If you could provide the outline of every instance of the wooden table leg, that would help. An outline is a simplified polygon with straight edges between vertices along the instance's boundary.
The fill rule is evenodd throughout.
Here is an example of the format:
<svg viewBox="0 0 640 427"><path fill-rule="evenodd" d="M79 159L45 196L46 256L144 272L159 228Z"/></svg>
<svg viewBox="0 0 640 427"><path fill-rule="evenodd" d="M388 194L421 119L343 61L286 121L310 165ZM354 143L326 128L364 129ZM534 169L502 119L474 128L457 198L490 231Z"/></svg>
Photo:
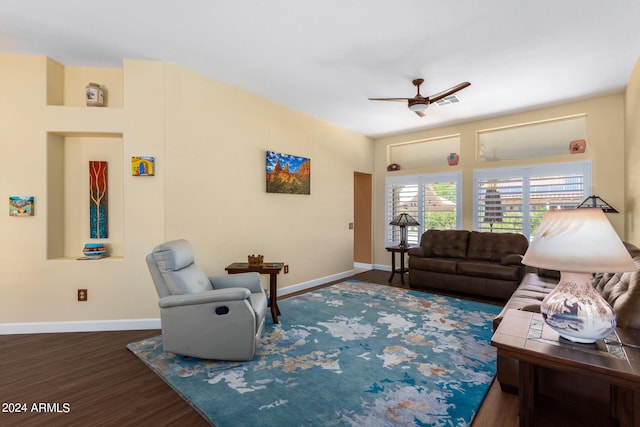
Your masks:
<svg viewBox="0 0 640 427"><path fill-rule="evenodd" d="M404 255L404 251L400 251L400 266L399 271L401 279L401 284L404 285L404 274L405 270Z"/></svg>
<svg viewBox="0 0 640 427"><path fill-rule="evenodd" d="M270 274L270 294L269 292L270 299L270 304L272 319L275 324L279 324L278 316L280 315L280 311L277 302L277 274Z"/></svg>
<svg viewBox="0 0 640 427"><path fill-rule="evenodd" d="M390 277L388 281L388 283L391 283L395 274L396 270L395 261L395 252L392 251L391 253L392 263L392 272Z"/></svg>
<svg viewBox="0 0 640 427"><path fill-rule="evenodd" d="M535 425L535 416L534 404L536 388L536 367L530 363L521 361L520 360L519 365L519 418L521 427L530 427Z"/></svg>
<svg viewBox="0 0 640 427"><path fill-rule="evenodd" d="M636 417L634 406L634 392L635 391L614 385L610 385L610 426L636 426L640 425L640 419L633 421Z"/></svg>

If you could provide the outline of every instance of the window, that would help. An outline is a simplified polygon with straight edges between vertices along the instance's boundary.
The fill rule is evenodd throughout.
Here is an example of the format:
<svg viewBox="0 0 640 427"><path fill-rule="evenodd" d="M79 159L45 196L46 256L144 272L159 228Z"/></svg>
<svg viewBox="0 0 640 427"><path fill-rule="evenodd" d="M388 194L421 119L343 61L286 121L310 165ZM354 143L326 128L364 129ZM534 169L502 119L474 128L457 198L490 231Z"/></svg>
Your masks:
<svg viewBox="0 0 640 427"><path fill-rule="evenodd" d="M578 116L565 117L533 123L528 123L493 129L477 131L477 150L478 160L482 162L492 162L504 160L525 159L566 154L570 152L569 141L584 140L586 133L586 115L576 115Z"/></svg>
<svg viewBox="0 0 640 427"><path fill-rule="evenodd" d="M423 232L429 229L459 229L461 224L461 172L456 173L432 174L386 178L386 218L387 230L385 238L387 247L400 242L400 227L388 225L396 216L402 213L408 213L421 225L408 228L408 244L415 245L419 243L419 239Z"/></svg>
<svg viewBox="0 0 640 427"><path fill-rule="evenodd" d="M396 163L400 164L403 170L407 170L421 168L432 166L446 166L448 157L450 153L460 153L460 135L453 135L444 137L394 144L388 146L388 152L387 157L388 163Z"/></svg>
<svg viewBox="0 0 640 427"><path fill-rule="evenodd" d="M474 229L479 231L510 232L522 233L530 239L534 236L545 212L553 208L572 208L579 204L591 191L591 161L541 165L519 168L507 168L474 171Z"/></svg>

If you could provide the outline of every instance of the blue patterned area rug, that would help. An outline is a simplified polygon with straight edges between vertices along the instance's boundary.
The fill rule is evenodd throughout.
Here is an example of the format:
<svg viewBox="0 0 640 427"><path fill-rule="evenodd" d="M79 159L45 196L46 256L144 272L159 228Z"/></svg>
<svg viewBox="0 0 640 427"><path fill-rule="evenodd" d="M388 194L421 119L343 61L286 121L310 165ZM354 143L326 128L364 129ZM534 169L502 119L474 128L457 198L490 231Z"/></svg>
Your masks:
<svg viewBox="0 0 640 427"><path fill-rule="evenodd" d="M329 287L279 301L281 324L275 325L268 319L256 358L250 362L224 362L200 360L163 352L161 336L130 344L128 348L169 384L215 426L469 426L495 376L496 354L490 343L492 318L499 313L501 307L358 281L347 281Z"/></svg>

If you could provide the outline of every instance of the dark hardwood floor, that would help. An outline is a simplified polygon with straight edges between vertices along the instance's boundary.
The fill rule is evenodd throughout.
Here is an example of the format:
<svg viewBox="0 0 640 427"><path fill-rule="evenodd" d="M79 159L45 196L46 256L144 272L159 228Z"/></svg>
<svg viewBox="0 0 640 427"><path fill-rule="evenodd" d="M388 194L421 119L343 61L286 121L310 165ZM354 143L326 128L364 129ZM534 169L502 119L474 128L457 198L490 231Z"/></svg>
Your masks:
<svg viewBox="0 0 640 427"><path fill-rule="evenodd" d="M194 426L209 426L207 422L169 386L126 349L128 343L160 334L160 330L14 335L0 335L0 426ZM502 393L498 385L494 382L474 422L475 427L509 427L518 425L518 396ZM353 279L386 284L390 273L374 270L355 275ZM26 413L5 412L21 407L26 404ZM40 413L32 411L34 403L38 409L40 403L47 404ZM392 285L401 286L397 273Z"/></svg>

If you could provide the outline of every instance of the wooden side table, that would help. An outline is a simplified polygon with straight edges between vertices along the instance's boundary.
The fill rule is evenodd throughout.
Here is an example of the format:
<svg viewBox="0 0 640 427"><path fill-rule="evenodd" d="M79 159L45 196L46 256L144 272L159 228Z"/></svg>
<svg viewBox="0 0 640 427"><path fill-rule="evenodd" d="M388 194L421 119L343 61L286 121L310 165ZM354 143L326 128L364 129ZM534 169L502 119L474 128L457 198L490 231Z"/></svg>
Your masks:
<svg viewBox="0 0 640 427"><path fill-rule="evenodd" d="M609 385L610 393L609 398L608 423L612 426L640 426L640 408L633 404L640 399L640 351L637 347L640 343L640 331L619 328L608 338L592 344L576 344L562 338L544 323L541 313L513 310L508 311L492 338L492 345L496 347L498 355L519 360L519 380L520 426L535 426L537 417L548 414L536 408L537 392L537 382L539 367L561 372L571 372L586 377L595 377ZM589 402L572 402L574 406L585 405L583 409L588 408ZM627 344L628 346L615 345L614 342ZM565 408L559 408L564 412Z"/></svg>
<svg viewBox="0 0 640 427"><path fill-rule="evenodd" d="M391 252L392 266L392 272L388 282L391 283L395 273L400 273L401 282L404 286L404 273L408 272L408 270L405 266L405 253L409 252L410 246L397 246L386 247L387 251ZM396 269L395 256L396 252L400 254L400 267Z"/></svg>
<svg viewBox="0 0 640 427"><path fill-rule="evenodd" d="M277 276L285 264L281 262L271 263L264 263L258 266L249 266L248 263L237 262L229 265L225 269L229 274L233 274L251 272L257 272L260 274L267 274L270 276L269 299L269 305L272 317L274 323L279 323L278 318L280 311L277 302Z"/></svg>

